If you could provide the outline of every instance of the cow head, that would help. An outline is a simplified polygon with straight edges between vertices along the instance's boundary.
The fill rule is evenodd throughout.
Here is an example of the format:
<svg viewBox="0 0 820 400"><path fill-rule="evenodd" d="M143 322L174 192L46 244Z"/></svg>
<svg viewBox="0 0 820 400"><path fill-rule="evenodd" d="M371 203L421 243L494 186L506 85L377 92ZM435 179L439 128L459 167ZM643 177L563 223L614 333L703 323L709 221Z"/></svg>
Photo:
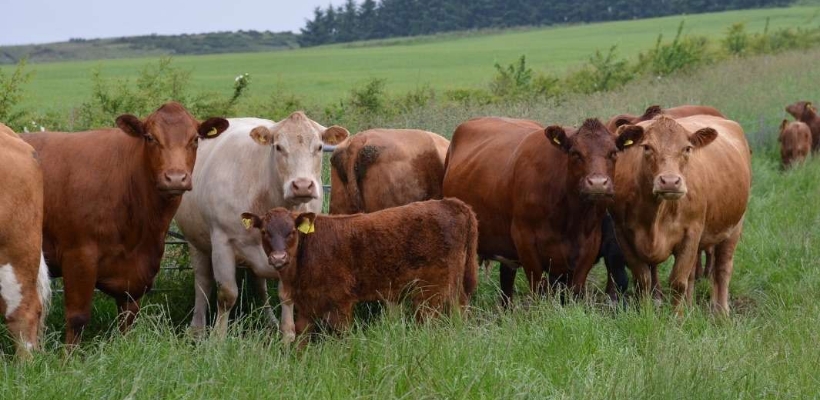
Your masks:
<svg viewBox="0 0 820 400"><path fill-rule="evenodd" d="M293 213L284 208L279 207L271 210L262 217L249 213L242 213L242 222L247 230L256 229L261 230L263 248L268 257L268 263L278 270L283 268L297 260L299 244L305 235L314 233L315 213Z"/></svg>
<svg viewBox="0 0 820 400"><path fill-rule="evenodd" d="M334 126L327 128L311 120L303 112L296 112L269 128L262 126L253 129L250 134L256 143L266 146L271 146L277 173L283 185L282 189L285 200L294 205L302 204L318 198L321 193L321 172L323 156L322 152L323 144L329 144L334 145L340 143L348 137L349 133L345 128Z"/></svg>
<svg viewBox="0 0 820 400"><path fill-rule="evenodd" d="M611 132L615 132L620 126L630 124L635 124L642 121L647 121L652 119L659 115L663 112L662 108L658 105L652 105L647 108L642 116L636 116L629 114L622 114L612 117L606 124L607 129Z"/></svg>
<svg viewBox="0 0 820 400"><path fill-rule="evenodd" d="M641 141L643 131L628 130L615 137L596 119L587 119L581 127L575 134L569 134L562 126L550 126L544 131L549 142L568 155L568 182L579 182L579 189L582 194L590 198L609 197L614 195L614 190L612 176L616 159L620 151Z"/></svg>
<svg viewBox="0 0 820 400"><path fill-rule="evenodd" d="M643 160L640 173L645 180L651 180L653 194L660 199L669 200L678 200L687 193L685 174L692 153L714 141L718 134L715 129L707 127L691 133L673 119L661 116L645 128L638 125L627 125L620 127L618 133L623 134L629 131L641 132L645 136L641 146L643 154Z"/></svg>
<svg viewBox="0 0 820 400"><path fill-rule="evenodd" d="M151 170L158 190L167 195L176 196L192 189L192 173L196 157L197 144L200 139L209 139L217 137L228 128L229 122L223 118L211 118L201 123L194 118L182 105L170 101L143 120L129 114L120 115L116 120L117 125L124 133L143 139L147 167Z"/></svg>
<svg viewBox="0 0 820 400"><path fill-rule="evenodd" d="M810 101L799 101L785 107L787 108L784 109L796 119L803 121L808 117L816 114L816 109Z"/></svg>

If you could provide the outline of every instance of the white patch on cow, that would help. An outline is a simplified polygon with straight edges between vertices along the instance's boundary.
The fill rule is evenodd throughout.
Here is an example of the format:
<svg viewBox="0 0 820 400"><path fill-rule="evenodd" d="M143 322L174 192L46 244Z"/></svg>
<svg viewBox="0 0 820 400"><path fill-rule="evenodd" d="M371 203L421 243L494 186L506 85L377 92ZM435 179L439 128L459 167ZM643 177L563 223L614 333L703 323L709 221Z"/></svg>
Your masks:
<svg viewBox="0 0 820 400"><path fill-rule="evenodd" d="M33 344L29 342L25 342L24 345L25 350L30 351L32 351L34 349L34 345Z"/></svg>
<svg viewBox="0 0 820 400"><path fill-rule="evenodd" d="M22 299L21 286L17 279L11 264L7 264L0 267L0 296L6 304L6 313L5 315L7 318L16 311L19 306Z"/></svg>
<svg viewBox="0 0 820 400"><path fill-rule="evenodd" d="M50 306L52 291L48 268L44 259L43 253L41 251L41 256L37 280L37 294L42 306L42 309L40 321L40 328L43 328L47 317Z"/></svg>

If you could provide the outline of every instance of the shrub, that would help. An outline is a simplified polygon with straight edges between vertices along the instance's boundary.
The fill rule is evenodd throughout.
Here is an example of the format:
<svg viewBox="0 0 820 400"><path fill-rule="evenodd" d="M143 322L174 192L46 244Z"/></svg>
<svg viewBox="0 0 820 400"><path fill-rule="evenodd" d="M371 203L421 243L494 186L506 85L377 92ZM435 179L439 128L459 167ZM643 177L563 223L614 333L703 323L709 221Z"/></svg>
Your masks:
<svg viewBox="0 0 820 400"><path fill-rule="evenodd" d="M722 42L724 50L731 55L738 56L742 56L746 54L749 43L749 37L745 30L745 23L736 23L728 28L726 36Z"/></svg>
<svg viewBox="0 0 820 400"><path fill-rule="evenodd" d="M26 63L26 59L22 59L11 74L7 75L0 68L0 122L5 123L13 129L18 131L22 130L26 113L25 111L16 109L23 97L23 86L31 80L32 72L25 71Z"/></svg>
<svg viewBox="0 0 820 400"><path fill-rule="evenodd" d="M617 88L625 84L634 79L635 74L626 59L620 59L616 57L616 50L617 46L612 46L605 56L598 50L589 58L588 63L579 70L571 74L565 79L567 87L571 92L586 93L592 93L602 91L609 91Z"/></svg>
<svg viewBox="0 0 820 400"><path fill-rule="evenodd" d="M504 67L496 62L494 66L497 72L490 85L490 90L493 95L502 98L513 98L525 95L530 91L532 85L533 75L532 69L526 66L525 56L523 54L517 62Z"/></svg>
<svg viewBox="0 0 820 400"><path fill-rule="evenodd" d="M679 26L674 40L668 44L663 44L663 35L659 35L654 48L645 54L640 54L638 66L639 70L646 70L656 76L667 76L678 71L687 71L697 66L711 62L712 58L708 50L708 39L701 36L683 36L684 21L682 21Z"/></svg>
<svg viewBox="0 0 820 400"><path fill-rule="evenodd" d="M484 89L472 88L462 88L460 89L451 89L444 91L443 96L446 101L456 103L463 106L480 106L494 103L495 99L492 93Z"/></svg>

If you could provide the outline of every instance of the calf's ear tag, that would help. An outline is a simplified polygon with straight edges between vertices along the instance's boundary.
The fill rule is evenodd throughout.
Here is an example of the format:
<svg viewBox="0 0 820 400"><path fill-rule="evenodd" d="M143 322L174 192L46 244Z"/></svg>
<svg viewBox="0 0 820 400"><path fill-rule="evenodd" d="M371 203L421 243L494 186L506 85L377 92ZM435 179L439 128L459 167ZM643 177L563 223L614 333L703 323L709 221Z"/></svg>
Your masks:
<svg viewBox="0 0 820 400"><path fill-rule="evenodd" d="M242 223L245 228L246 229L250 229L252 225L252 220L249 218L243 218L242 221Z"/></svg>
<svg viewBox="0 0 820 400"><path fill-rule="evenodd" d="M308 219L304 219L302 223L299 225L297 229L301 232L305 234L309 234L314 232L315 231L315 227L313 222L312 222Z"/></svg>
<svg viewBox="0 0 820 400"><path fill-rule="evenodd" d="M560 140L556 137L557 138L553 138L553 140L555 143L560 145L561 144Z"/></svg>
<svg viewBox="0 0 820 400"><path fill-rule="evenodd" d="M624 145L624 147L630 146L630 145L634 144L634 141L630 139L629 139L625 141L623 145Z"/></svg>
<svg viewBox="0 0 820 400"><path fill-rule="evenodd" d="M206 136L211 137L216 135L218 131L216 127L213 127L206 135Z"/></svg>

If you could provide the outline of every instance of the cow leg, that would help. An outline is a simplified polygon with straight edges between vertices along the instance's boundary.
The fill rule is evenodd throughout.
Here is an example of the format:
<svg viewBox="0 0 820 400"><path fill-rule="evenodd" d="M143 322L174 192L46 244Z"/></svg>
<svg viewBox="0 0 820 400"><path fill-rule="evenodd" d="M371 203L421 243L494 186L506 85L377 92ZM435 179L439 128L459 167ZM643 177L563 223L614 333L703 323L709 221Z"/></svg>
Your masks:
<svg viewBox="0 0 820 400"><path fill-rule="evenodd" d="M500 284L502 290L501 301L502 305L505 309L509 309L512 304L514 289L515 277L517 269L501 263L499 270Z"/></svg>
<svg viewBox="0 0 820 400"><path fill-rule="evenodd" d="M704 269L702 261L702 258L699 251L698 255L696 259L696 264L694 270L695 279L700 279L703 277L704 273Z"/></svg>
<svg viewBox="0 0 820 400"><path fill-rule="evenodd" d="M127 296L118 297L116 300L118 308L119 329L122 334L126 333L133 323L140 307L139 304L139 300L126 295Z"/></svg>
<svg viewBox="0 0 820 400"><path fill-rule="evenodd" d="M354 303L340 303L336 305L336 309L330 312L327 318L327 321L330 327L334 332L341 333L346 332L352 324L353 318L353 311Z"/></svg>
<svg viewBox="0 0 820 400"><path fill-rule="evenodd" d="M259 299L262 304L262 310L267 323L270 328L278 328L280 324L279 321L274 314L273 309L270 304L270 296L268 290L267 279L259 277L252 273L251 278L251 282L254 288L254 290Z"/></svg>
<svg viewBox="0 0 820 400"><path fill-rule="evenodd" d="M675 257L675 261L669 278L672 295L672 303L675 310L678 315L682 315L684 306L686 302L687 293L689 286L690 276L694 273L693 269L696 263L696 257L700 254L699 247L700 231L688 233L673 253Z"/></svg>
<svg viewBox="0 0 820 400"><path fill-rule="evenodd" d="M607 279L606 292L613 303L617 304L619 299L625 294L628 288L628 278L626 272L626 263L621 255L609 255L604 258L605 264L607 271Z"/></svg>
<svg viewBox="0 0 820 400"><path fill-rule="evenodd" d="M260 245L242 246L237 249L239 254L250 266L252 273L250 279L256 294L262 302L263 312L270 327L277 327L281 324L275 316L272 308L270 305L270 298L267 285L267 279L274 275L268 275L273 273L277 279L279 274L275 272L274 268L269 265L267 256ZM259 275L264 272L266 275Z"/></svg>
<svg viewBox="0 0 820 400"><path fill-rule="evenodd" d="M36 282L28 282L24 281L19 283L21 284L21 301L14 312L6 316L6 324L9 334L15 342L15 352L17 357L24 360L31 358L31 351L39 348L38 339L40 332L40 318L42 314L42 305L38 297L36 286Z"/></svg>
<svg viewBox="0 0 820 400"><path fill-rule="evenodd" d="M218 336L223 337L227 336L229 314L236 302L238 295L238 288L236 280L236 265L234 251L226 241L217 241L212 239L212 262L215 280L217 284L217 314L215 326L215 332Z"/></svg>
<svg viewBox="0 0 820 400"><path fill-rule="evenodd" d="M652 298L659 307L662 303L663 299L663 293L660 282L659 273L658 274L659 269L657 264L648 264L648 266L651 278L651 292Z"/></svg>
<svg viewBox="0 0 820 400"><path fill-rule="evenodd" d="M728 316L729 312L729 294L728 289L733 269L733 256L741 234L743 221L741 221L736 230L727 240L714 247L714 268L710 275L712 284L711 305L712 312L717 315L724 316Z"/></svg>
<svg viewBox="0 0 820 400"><path fill-rule="evenodd" d="M597 249L601 246L594 246L595 251L588 251L578 257L574 267L574 271L571 276L571 288L575 297L580 297L585 294L586 283L589 273L593 267L597 258L598 253Z"/></svg>
<svg viewBox="0 0 820 400"><path fill-rule="evenodd" d="M64 291L65 315L67 324L65 341L66 345L70 348L79 344L83 330L90 320L93 294L96 282L96 265L97 261L96 252L81 249L64 254L62 259Z"/></svg>
<svg viewBox="0 0 820 400"><path fill-rule="evenodd" d="M703 273L704 277L710 277L714 271L715 261L715 247L713 246L705 249L705 265Z"/></svg>
<svg viewBox="0 0 820 400"><path fill-rule="evenodd" d="M282 335L282 339L285 344L293 343L297 335L301 331L294 321L294 305L290 293L286 288L283 282L280 279L278 286L278 292L281 308L281 315L280 330Z"/></svg>
<svg viewBox="0 0 820 400"><path fill-rule="evenodd" d="M191 262L194 272L195 283L194 287L195 293L195 300L192 320L190 326L190 332L195 338L199 338L204 334L205 330L207 315L210 308L209 300L214 287L214 274L211 262L211 257L206 253L201 251L193 246L189 245L189 249Z"/></svg>

